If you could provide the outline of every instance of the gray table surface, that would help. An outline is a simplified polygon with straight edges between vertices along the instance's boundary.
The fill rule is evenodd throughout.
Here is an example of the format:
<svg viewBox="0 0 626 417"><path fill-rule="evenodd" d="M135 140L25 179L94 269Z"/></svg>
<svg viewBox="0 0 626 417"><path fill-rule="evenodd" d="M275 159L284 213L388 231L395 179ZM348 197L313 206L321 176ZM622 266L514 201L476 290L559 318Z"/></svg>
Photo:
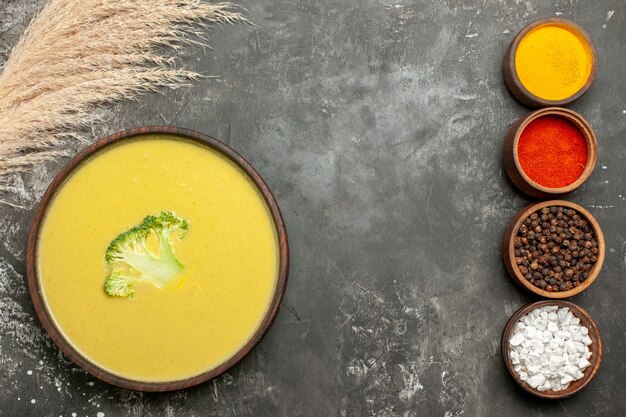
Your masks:
<svg viewBox="0 0 626 417"><path fill-rule="evenodd" d="M168 124L199 130L224 141L248 157L268 182L281 206L290 235L292 264L287 294L275 324L252 354L222 377L192 389L159 395L130 392L99 382L66 360L42 331L25 287L24 249L27 228L40 195L64 161L40 167L15 181L15 199L27 209L0 208L0 416L448 416L618 416L626 414L626 333L623 318L626 308L626 227L623 212L626 208L626 78L626 3L620 0L495 1L260 0L243 3L257 27L222 27L211 32L214 51L190 50L183 59L187 66L220 78L204 80L193 87L144 97L139 102L119 104L107 110L108 122L91 127L91 139L137 125ZM599 51L599 73L593 88L572 107L588 118L598 134L599 162L590 180L568 198L589 208L604 228L608 252L603 272L593 287L573 300L591 313L601 330L606 354L596 379L581 394L560 402L539 401L525 394L505 371L500 354L500 334L507 319L517 308L534 299L513 286L501 263L500 242L506 223L528 200L514 190L502 170L501 145L508 127L527 110L514 101L503 84L500 65L506 46L518 30L529 21L557 14L575 20L589 31ZM41 0L3 0L0 5L0 58L3 62L23 29L41 5Z"/></svg>

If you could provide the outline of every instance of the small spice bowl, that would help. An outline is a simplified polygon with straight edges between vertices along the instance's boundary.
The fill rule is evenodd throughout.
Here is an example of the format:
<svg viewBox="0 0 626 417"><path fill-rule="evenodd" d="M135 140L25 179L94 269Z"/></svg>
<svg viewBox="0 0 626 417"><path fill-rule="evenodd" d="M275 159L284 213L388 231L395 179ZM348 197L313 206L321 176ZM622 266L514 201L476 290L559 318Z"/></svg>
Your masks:
<svg viewBox="0 0 626 417"><path fill-rule="evenodd" d="M509 130L504 142L503 155L503 162L506 173L513 184L522 192L532 197L544 199L559 197L569 193L581 186L591 175L596 165L598 149L596 136L589 122L577 112L565 108L551 107L534 111L524 116L514 123ZM519 145L522 132L534 121L545 116L552 116L562 118L573 124L580 132L585 142L587 149L587 160L584 168L577 180L565 186L558 188L551 188L540 184L529 177L524 171L520 162Z"/></svg>
<svg viewBox="0 0 626 417"><path fill-rule="evenodd" d="M599 330L590 315L582 308L570 302L559 300L545 300L523 306L512 315L506 324L502 335L501 346L502 356L506 367L513 378L524 390L538 397L549 399L562 399L573 395L580 391L588 385L597 373L602 359L602 342ZM536 309L545 306L556 306L560 308L568 307L572 314L580 320L580 324L584 326L589 330L588 334L592 341L592 343L589 347L591 354L589 361L592 364L586 368L583 373L584 375L581 379L571 382L567 389L559 391L539 391L520 379L519 375L515 371L510 355L510 347L509 342L513 334L515 326L523 316Z"/></svg>
<svg viewBox="0 0 626 417"><path fill-rule="evenodd" d="M521 30L510 43L503 62L503 73L505 82L512 95L523 105L533 108L539 108L551 106L565 106L580 98L591 86L596 76L597 68L597 53L591 38L583 28L569 20L561 18L544 18L530 23ZM576 58L583 59L584 67L579 68L583 73L578 81L571 87L571 69L565 73L562 78L566 90L562 91L557 95L538 90L536 83L540 82L548 86L554 86L554 76L558 81L558 74L553 73L559 69L557 65L564 65L569 62L577 63ZM530 43L532 37L543 37L544 41L547 37L552 44L543 46L557 49L541 50L540 45ZM568 38L560 39L553 35L548 34L544 36L536 35L542 30L556 30ZM567 59L560 60L552 58L554 53L568 54ZM528 73L527 67L532 67L532 72ZM522 72L518 73L518 63ZM527 43L520 47L523 40ZM534 42L540 42L536 38ZM521 62L515 62L519 58Z"/></svg>
<svg viewBox="0 0 626 417"><path fill-rule="evenodd" d="M536 203L526 206L515 215L509 224L503 238L503 249L502 253L505 266L511 278L520 286L530 292L542 297L554 299L561 299L571 297L580 293L589 287L595 280L598 276L602 267L605 256L605 242L603 234L599 224L589 211L579 205L568 201L560 200L551 200ZM534 285L525 278L519 268L516 262L515 247L515 239L525 219L533 213L550 206L560 206L572 209L587 220L593 231L597 242L597 259L590 270L587 278L577 286L570 290L549 292Z"/></svg>

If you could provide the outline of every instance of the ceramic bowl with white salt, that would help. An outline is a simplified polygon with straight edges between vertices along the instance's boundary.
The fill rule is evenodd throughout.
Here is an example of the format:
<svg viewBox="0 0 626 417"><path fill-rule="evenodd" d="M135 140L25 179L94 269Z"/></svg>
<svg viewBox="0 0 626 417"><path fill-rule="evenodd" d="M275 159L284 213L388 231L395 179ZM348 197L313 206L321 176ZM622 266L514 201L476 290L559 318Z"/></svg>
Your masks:
<svg viewBox="0 0 626 417"><path fill-rule="evenodd" d="M587 312L573 303L562 301L541 301L523 307L511 316L505 328L502 340L502 352L504 361L509 371L517 383L527 391L539 397L553 399L565 398L581 390L593 379L600 365L602 353L602 343L597 327Z"/></svg>

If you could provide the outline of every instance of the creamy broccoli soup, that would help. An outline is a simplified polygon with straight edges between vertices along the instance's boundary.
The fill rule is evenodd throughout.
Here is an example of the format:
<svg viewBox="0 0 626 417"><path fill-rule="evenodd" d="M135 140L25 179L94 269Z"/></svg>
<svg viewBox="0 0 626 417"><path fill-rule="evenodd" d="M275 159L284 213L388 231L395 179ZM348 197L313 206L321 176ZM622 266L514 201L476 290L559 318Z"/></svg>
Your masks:
<svg viewBox="0 0 626 417"><path fill-rule="evenodd" d="M180 380L208 371L228 360L251 338L269 309L278 278L278 244L273 219L263 198L256 186L240 168L220 153L193 141L166 135L147 135L106 147L81 165L57 192L49 207L40 231L38 247L38 276L47 308L64 337L90 361L114 374L134 380L160 382Z"/></svg>

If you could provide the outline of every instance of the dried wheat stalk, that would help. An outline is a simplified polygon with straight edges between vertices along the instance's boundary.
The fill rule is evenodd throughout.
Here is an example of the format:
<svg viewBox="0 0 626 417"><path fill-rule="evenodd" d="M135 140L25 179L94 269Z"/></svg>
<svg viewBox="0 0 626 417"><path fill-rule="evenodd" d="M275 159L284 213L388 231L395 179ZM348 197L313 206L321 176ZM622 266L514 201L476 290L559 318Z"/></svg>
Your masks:
<svg viewBox="0 0 626 417"><path fill-rule="evenodd" d="M246 22L245 18L228 3L211 4L198 0L51 0L31 23L11 53L0 76L0 195L7 191L6 177L63 154L60 144L71 138L84 139L80 129L93 119L92 111L95 105L136 97L138 93L187 84L199 74L173 66L174 58L166 53L189 44L205 45L204 28L207 24Z"/></svg>

